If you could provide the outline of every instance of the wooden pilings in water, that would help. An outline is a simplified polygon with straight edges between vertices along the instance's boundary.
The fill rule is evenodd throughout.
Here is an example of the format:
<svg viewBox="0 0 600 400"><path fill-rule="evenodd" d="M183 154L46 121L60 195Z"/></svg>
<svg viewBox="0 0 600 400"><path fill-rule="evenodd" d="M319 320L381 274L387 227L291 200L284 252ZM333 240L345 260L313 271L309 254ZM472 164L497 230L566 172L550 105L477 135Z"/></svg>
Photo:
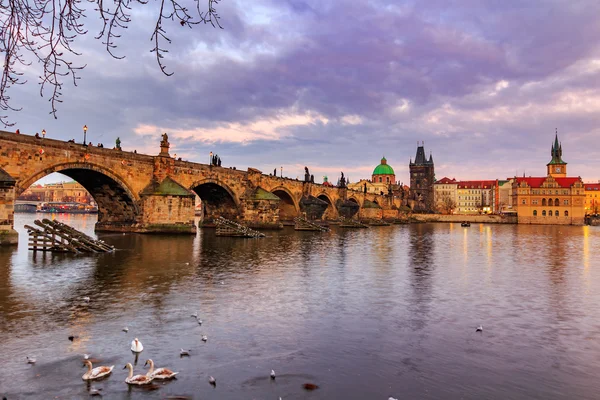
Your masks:
<svg viewBox="0 0 600 400"><path fill-rule="evenodd" d="M29 225L24 226L28 230L29 236L29 249L35 251L69 252L74 253L78 253L82 252L93 253L109 252L114 250L113 246L107 244L103 241L95 239L67 225L57 221L52 221L48 219L36 220L33 223L38 227L33 227Z"/></svg>
<svg viewBox="0 0 600 400"><path fill-rule="evenodd" d="M240 224L222 217L218 217L215 221L216 227L216 235L219 236L241 237L254 238L260 238L266 236L262 233Z"/></svg>
<svg viewBox="0 0 600 400"><path fill-rule="evenodd" d="M339 226L343 228L369 228L369 226L354 220L345 218L340 218L340 224Z"/></svg>
<svg viewBox="0 0 600 400"><path fill-rule="evenodd" d="M302 217L296 217L295 219L294 217L295 225L295 230L310 231L314 231L329 232L330 230L329 228L312 222Z"/></svg>

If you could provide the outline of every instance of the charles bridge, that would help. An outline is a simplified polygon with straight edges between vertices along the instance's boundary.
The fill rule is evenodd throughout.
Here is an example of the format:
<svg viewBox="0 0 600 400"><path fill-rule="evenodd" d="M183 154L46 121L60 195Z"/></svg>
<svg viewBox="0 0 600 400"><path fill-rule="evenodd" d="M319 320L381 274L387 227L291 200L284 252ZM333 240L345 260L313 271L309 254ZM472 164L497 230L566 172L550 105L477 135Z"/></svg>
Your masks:
<svg viewBox="0 0 600 400"><path fill-rule="evenodd" d="M0 131L0 243L16 243L16 233L13 228L14 201L21 193L38 180L54 172L59 172L75 180L87 189L98 205L98 221L95 227L96 231L193 233L197 230L194 221L195 193L202 199L205 225L219 216L238 221L255 228L276 228L300 215L305 215L310 219L334 220L340 217L377 219L398 217L398 200L390 196L352 191L345 188L312 183L310 179L298 180L267 175L256 169L250 168L246 171L231 168L179 160L169 155L169 144L166 133L160 143L160 153L154 156L51 139Z"/></svg>

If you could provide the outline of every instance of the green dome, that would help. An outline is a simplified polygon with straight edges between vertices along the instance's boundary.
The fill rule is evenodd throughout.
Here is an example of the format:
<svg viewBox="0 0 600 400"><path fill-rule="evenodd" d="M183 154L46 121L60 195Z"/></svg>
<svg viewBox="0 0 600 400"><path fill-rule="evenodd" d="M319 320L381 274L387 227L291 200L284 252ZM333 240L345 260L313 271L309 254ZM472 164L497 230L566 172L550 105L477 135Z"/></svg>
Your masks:
<svg viewBox="0 0 600 400"><path fill-rule="evenodd" d="M393 168L389 165L388 166L387 161L384 156L381 160L381 164L377 166L374 170L372 175L395 175Z"/></svg>

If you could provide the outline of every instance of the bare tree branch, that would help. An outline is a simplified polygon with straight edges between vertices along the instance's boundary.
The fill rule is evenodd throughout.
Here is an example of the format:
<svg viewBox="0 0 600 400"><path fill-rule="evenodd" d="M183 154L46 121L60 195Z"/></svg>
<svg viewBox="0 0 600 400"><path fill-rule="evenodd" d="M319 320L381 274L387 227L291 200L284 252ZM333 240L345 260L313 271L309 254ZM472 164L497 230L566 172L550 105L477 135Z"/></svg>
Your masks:
<svg viewBox="0 0 600 400"><path fill-rule="evenodd" d="M87 34L84 21L87 2L95 5L93 11L97 13L102 23L102 28L96 38L102 41L111 57L118 59L125 58L115 54L116 42L121 36L121 30L127 29L131 19L132 6L143 6L149 4L148 0L47 0L0 0L0 51L4 57L2 74L0 78L0 123L6 127L15 125L8 120L8 112L15 112L23 109L12 106L8 90L13 86L27 83L24 70L32 66L34 61L41 65L42 73L39 77L40 95L50 92L51 114L57 119L57 107L62 101L62 86L66 77L71 77L74 87L80 78L77 74L87 66L74 64L73 59L82 54L75 51L73 46L77 38ZM169 76L174 73L167 71L164 62L164 56L168 51L166 47L171 43L164 26L164 20L170 20L191 28L195 25L202 23L222 28L216 8L220 0L203 0L208 2L206 11L202 10L201 0L159 0L159 10L151 37L153 44L151 51L156 53L157 64L163 73ZM193 15L184 5L182 1L191 1L195 3Z"/></svg>

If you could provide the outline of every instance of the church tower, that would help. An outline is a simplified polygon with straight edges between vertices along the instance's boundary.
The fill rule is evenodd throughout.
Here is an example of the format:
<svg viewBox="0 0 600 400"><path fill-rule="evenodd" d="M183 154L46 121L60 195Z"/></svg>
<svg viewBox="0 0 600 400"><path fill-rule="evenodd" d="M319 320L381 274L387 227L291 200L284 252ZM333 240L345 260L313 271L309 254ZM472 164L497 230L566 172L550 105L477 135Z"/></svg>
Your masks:
<svg viewBox="0 0 600 400"><path fill-rule="evenodd" d="M555 141L551 149L551 155L552 159L547 165L547 174L552 176L556 178L566 177L567 173L566 169L567 163L562 160L562 146L558 140L557 134L556 132Z"/></svg>

